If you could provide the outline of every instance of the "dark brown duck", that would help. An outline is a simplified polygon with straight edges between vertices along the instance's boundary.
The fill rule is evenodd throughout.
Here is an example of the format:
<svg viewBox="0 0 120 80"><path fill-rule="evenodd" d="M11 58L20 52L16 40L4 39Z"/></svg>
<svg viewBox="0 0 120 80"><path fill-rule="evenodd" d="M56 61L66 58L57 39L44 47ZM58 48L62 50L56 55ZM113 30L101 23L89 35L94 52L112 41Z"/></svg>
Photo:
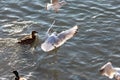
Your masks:
<svg viewBox="0 0 120 80"><path fill-rule="evenodd" d="M15 74L15 80L28 80L26 78L22 77L20 77L18 72L17 71L13 71L13 74Z"/></svg>
<svg viewBox="0 0 120 80"><path fill-rule="evenodd" d="M32 44L35 40L36 39L36 35L35 34L39 32L33 31L32 32L30 35L25 36L20 40L17 42L20 44Z"/></svg>

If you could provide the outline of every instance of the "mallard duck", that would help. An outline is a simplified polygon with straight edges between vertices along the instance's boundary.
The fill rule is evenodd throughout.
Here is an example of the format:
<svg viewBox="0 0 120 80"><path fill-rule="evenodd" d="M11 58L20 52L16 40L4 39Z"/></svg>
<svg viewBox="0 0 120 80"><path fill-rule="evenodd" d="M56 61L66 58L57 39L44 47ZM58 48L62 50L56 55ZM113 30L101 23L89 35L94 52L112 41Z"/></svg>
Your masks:
<svg viewBox="0 0 120 80"><path fill-rule="evenodd" d="M60 2L57 0L51 0L49 4L48 2L46 5L46 9L48 10L52 10L51 9L55 11L55 12L59 12L58 11L62 6L66 4L66 1L60 1Z"/></svg>
<svg viewBox="0 0 120 80"><path fill-rule="evenodd" d="M17 71L13 71L13 73L14 73L16 77L15 76L15 80L28 80L26 78L22 77L20 77L18 72Z"/></svg>
<svg viewBox="0 0 120 80"><path fill-rule="evenodd" d="M41 49L46 52L52 51L53 50L59 47L64 44L67 40L71 39L77 31L78 27L77 25L67 30L60 32L61 33L53 32L52 34L48 34L46 39L41 45Z"/></svg>
<svg viewBox="0 0 120 80"><path fill-rule="evenodd" d="M33 32L29 35L25 36L20 40L17 42L20 44L31 44L35 41L36 37L36 33L39 33L35 31L31 31Z"/></svg>
<svg viewBox="0 0 120 80"><path fill-rule="evenodd" d="M115 80L120 80L120 68L113 67L111 62L109 62L107 63L101 67L99 71L100 71L100 74L106 76L110 78L110 79L115 78Z"/></svg>

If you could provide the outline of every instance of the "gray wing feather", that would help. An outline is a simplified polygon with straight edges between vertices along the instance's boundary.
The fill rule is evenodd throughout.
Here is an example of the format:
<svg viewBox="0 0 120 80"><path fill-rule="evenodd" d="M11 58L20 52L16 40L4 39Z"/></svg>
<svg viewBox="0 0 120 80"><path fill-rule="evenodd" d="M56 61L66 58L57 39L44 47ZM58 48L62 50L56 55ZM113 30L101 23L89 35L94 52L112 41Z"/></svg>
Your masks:
<svg viewBox="0 0 120 80"><path fill-rule="evenodd" d="M68 40L73 37L76 32L78 28L78 26L74 26L74 27L69 29L65 31L62 31L62 32L58 34L58 42L57 45L58 43L57 47L61 46L63 44Z"/></svg>

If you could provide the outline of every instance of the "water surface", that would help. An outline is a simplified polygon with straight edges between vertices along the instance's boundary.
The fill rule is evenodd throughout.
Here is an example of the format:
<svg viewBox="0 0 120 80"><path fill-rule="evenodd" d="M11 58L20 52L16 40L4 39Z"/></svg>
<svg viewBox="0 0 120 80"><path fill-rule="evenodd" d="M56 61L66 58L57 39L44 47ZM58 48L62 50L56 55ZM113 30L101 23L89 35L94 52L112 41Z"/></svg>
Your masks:
<svg viewBox="0 0 120 80"><path fill-rule="evenodd" d="M100 67L109 61L111 61L112 62L114 66L120 66L119 62L120 54L120 18L120 0L67 0L68 4L64 6L60 9L59 13L56 13L52 11L46 11L45 8L45 4L50 1L48 0L0 0L0 56L0 80L12 80L15 76L10 72L17 69L21 75L26 77L30 80L105 80L109 79L105 77L100 75L98 71ZM59 32L63 30L65 30L72 27L77 24L79 27L79 32L71 39L62 46L58 50L57 54L53 53L49 53L43 52L40 48L32 53L30 52L28 48L24 47L19 46L21 45L16 44L17 39L24 35L28 34L33 30L34 30L38 31L41 38L42 39L45 34L45 33L50 26L55 19L57 21L54 25L54 30Z"/></svg>

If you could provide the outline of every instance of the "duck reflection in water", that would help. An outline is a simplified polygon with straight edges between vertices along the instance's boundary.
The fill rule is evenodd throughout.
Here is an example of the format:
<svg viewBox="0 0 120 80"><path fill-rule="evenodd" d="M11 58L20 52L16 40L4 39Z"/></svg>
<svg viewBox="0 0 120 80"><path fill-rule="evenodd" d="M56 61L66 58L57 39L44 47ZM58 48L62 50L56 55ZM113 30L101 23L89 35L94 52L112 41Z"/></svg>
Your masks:
<svg viewBox="0 0 120 80"><path fill-rule="evenodd" d="M17 71L13 71L13 75L14 73L16 77L15 76L15 80L28 80L26 78L22 77L20 77L18 72Z"/></svg>
<svg viewBox="0 0 120 80"><path fill-rule="evenodd" d="M110 79L115 78L115 80L120 80L120 68L113 67L111 62L109 62L107 63L101 67L99 71L100 71L100 74L106 76L110 78Z"/></svg>
<svg viewBox="0 0 120 80"><path fill-rule="evenodd" d="M54 10L55 12L59 12L58 11L61 7L67 3L65 0L64 2L64 0L59 2L59 0L51 0L49 4L48 2L46 5L46 10Z"/></svg>

